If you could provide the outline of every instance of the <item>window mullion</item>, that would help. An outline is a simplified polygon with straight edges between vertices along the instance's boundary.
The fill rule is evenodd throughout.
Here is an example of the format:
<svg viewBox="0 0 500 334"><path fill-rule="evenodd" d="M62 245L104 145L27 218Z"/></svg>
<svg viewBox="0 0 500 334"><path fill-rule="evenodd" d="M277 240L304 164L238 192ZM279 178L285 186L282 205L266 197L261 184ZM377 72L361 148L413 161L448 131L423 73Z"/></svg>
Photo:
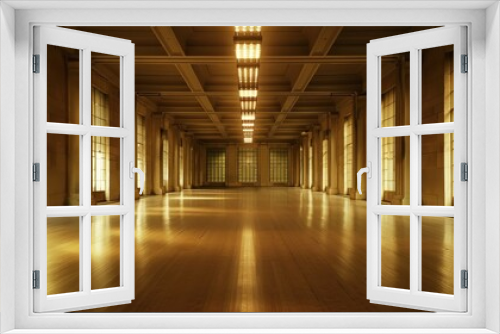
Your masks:
<svg viewBox="0 0 500 334"><path fill-rule="evenodd" d="M420 204L421 192L420 180L421 178L421 157L420 153L421 149L420 140L418 135L411 131L410 138L410 232L410 291L414 293L418 292L420 288L421 274L421 254L420 250L421 246L420 229L420 218L411 209ZM412 49L410 52L410 128L413 130L420 122L421 113L420 110L421 106L420 102L421 90L421 76L420 72L421 64L420 53L418 49Z"/></svg>
<svg viewBox="0 0 500 334"><path fill-rule="evenodd" d="M84 293L90 293L91 289L91 216L89 211L81 220L81 235L82 241L80 245L81 268L80 277L81 284ZM88 49L83 49L83 58L81 70L81 83L80 87L82 99L82 125L90 130L91 122L91 112L92 108L91 103L91 51ZM83 194L83 207L90 208L91 204L91 174L92 163L91 161L92 151L91 134L88 130L82 137L82 154L80 170L82 171L80 188Z"/></svg>

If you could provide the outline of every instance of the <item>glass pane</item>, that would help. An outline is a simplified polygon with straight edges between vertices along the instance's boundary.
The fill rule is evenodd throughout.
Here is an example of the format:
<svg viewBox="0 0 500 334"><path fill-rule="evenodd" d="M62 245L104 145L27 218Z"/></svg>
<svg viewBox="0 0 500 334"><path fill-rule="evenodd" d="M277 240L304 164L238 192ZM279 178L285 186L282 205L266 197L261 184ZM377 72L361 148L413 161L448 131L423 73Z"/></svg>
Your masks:
<svg viewBox="0 0 500 334"><path fill-rule="evenodd" d="M91 187L92 191L92 205L113 204L120 205L120 138L98 137L93 136L91 148L92 156L92 183Z"/></svg>
<svg viewBox="0 0 500 334"><path fill-rule="evenodd" d="M422 99L421 103L422 109L422 113L421 118L422 124L450 122L453 122L454 104L454 63L453 58L454 54L453 45L421 50L422 60L422 88Z"/></svg>
<svg viewBox="0 0 500 334"><path fill-rule="evenodd" d="M256 148L238 148L238 182L243 183L253 183L257 182L257 168L258 160L257 156L258 152Z"/></svg>
<svg viewBox="0 0 500 334"><path fill-rule="evenodd" d="M421 217L422 253L422 291L450 294L454 294L454 219L446 217Z"/></svg>
<svg viewBox="0 0 500 334"><path fill-rule="evenodd" d="M79 74L80 64L80 51L77 49L64 48L59 46L47 45L47 122L78 124L80 123Z"/></svg>
<svg viewBox="0 0 500 334"><path fill-rule="evenodd" d="M421 137L422 157L422 205L453 206L454 202L454 134L437 134L435 135L425 135Z"/></svg>
<svg viewBox="0 0 500 334"><path fill-rule="evenodd" d="M381 126L386 127L410 125L409 113L410 81L410 53L406 52L398 54L390 55L381 57Z"/></svg>
<svg viewBox="0 0 500 334"><path fill-rule="evenodd" d="M92 69L91 76L92 88L91 95L92 117L91 124L97 126L120 127L120 57L93 52L91 54Z"/></svg>
<svg viewBox="0 0 500 334"><path fill-rule="evenodd" d="M80 283L79 279L80 265L80 217L52 217L47 219L47 295L75 292L80 291Z"/></svg>
<svg viewBox="0 0 500 334"><path fill-rule="evenodd" d="M288 181L288 148L272 148L269 150L270 158L270 183L281 184L287 185Z"/></svg>
<svg viewBox="0 0 500 334"><path fill-rule="evenodd" d="M381 216L381 286L388 287L406 289L410 289L410 216Z"/></svg>
<svg viewBox="0 0 500 334"><path fill-rule="evenodd" d="M381 138L381 163L380 167L381 173L381 205L409 205L410 199L410 137L388 137L386 138Z"/></svg>
<svg viewBox="0 0 500 334"><path fill-rule="evenodd" d="M120 216L92 216L91 223L91 289L100 289L120 286L120 233Z"/></svg>
<svg viewBox="0 0 500 334"><path fill-rule="evenodd" d="M209 148L206 153L207 165L207 183L223 183L227 180L225 179L226 173L225 169L226 163L226 152L225 148Z"/></svg>
<svg viewBox="0 0 500 334"><path fill-rule="evenodd" d="M79 136L74 135L48 134L47 137L47 206L76 206L80 205L80 170L79 159L80 143Z"/></svg>

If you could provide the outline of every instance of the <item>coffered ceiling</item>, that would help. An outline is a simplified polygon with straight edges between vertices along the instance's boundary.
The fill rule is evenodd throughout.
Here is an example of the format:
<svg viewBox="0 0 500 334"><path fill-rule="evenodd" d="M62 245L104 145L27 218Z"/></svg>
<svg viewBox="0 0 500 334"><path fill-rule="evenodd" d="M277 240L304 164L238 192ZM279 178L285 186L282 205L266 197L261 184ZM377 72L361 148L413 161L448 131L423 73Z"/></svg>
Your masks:
<svg viewBox="0 0 500 334"><path fill-rule="evenodd" d="M254 142L292 142L298 139L301 133L317 123L321 114L336 112L336 105L340 100L348 98L353 94L363 95L365 91L366 61L366 44L371 40L425 29L429 27L271 27L262 27L262 52L259 79L259 87L254 136ZM136 48L136 94L148 99L157 105L160 112L167 114L186 131L191 132L200 142L242 142L241 111L238 96L238 80L234 47L234 27L71 27L79 30L132 40ZM100 56L93 59L93 66L117 73L116 58Z"/></svg>

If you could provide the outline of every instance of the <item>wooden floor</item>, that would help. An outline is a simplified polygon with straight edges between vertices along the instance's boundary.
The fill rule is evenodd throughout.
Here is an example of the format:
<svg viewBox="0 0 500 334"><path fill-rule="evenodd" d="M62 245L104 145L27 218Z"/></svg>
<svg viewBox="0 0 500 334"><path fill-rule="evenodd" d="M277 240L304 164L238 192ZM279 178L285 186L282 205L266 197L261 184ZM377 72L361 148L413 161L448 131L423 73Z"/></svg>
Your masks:
<svg viewBox="0 0 500 334"><path fill-rule="evenodd" d="M130 304L93 310L100 312L348 312L409 311L403 309L371 304L366 299L366 202L293 188L241 188L230 189L188 190L163 196L145 197L136 202L136 299ZM428 264L424 273L425 291L452 292L453 250L452 221L430 221L422 232L431 247L424 247L423 265ZM383 272L382 285L405 288L409 283L408 231L403 217L388 217L382 221L383 249L382 254ZM92 285L96 287L114 286L118 281L117 252L93 244L93 262ZM101 240L109 243L111 249L118 250L116 229L107 223L99 232ZM53 238L60 250L65 235L59 230ZM76 279L69 278L49 284L57 286ZM72 264L65 260L65 269ZM61 274L61 268L51 268Z"/></svg>

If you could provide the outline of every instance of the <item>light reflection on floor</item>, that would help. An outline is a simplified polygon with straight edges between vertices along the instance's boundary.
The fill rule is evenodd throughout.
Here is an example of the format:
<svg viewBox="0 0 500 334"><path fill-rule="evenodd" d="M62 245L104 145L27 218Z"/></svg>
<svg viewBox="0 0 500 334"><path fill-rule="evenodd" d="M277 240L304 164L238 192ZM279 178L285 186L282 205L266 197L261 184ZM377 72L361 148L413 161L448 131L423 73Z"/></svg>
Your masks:
<svg viewBox="0 0 500 334"><path fill-rule="evenodd" d="M292 312L343 312L398 311L404 310L369 303L365 298L366 242L366 202L292 188L242 188L236 189L185 190L183 194L174 193L163 196L145 197L136 202L136 298L131 304L104 308L96 311L113 312L219 312L229 311ZM453 286L451 276L453 265L453 221L446 218L426 218L422 232L425 243L423 247L423 288L427 291L450 292ZM398 274L409 269L403 251L408 240L396 217L383 232L387 237L383 252L387 253L386 260L390 281L398 283ZM103 282L116 282L116 267L103 264L95 268L96 272L92 277ZM63 258L62 241L70 237L55 223L52 227L58 231L52 238ZM116 232L111 228L101 228L101 240L116 240ZM113 251L116 247L101 247L100 254L108 260L119 253ZM50 284L57 286L75 279L68 276L66 280L56 280ZM73 265L74 258L68 257L65 265ZM201 198L218 198L218 200L202 200ZM408 278L400 275L403 281Z"/></svg>

